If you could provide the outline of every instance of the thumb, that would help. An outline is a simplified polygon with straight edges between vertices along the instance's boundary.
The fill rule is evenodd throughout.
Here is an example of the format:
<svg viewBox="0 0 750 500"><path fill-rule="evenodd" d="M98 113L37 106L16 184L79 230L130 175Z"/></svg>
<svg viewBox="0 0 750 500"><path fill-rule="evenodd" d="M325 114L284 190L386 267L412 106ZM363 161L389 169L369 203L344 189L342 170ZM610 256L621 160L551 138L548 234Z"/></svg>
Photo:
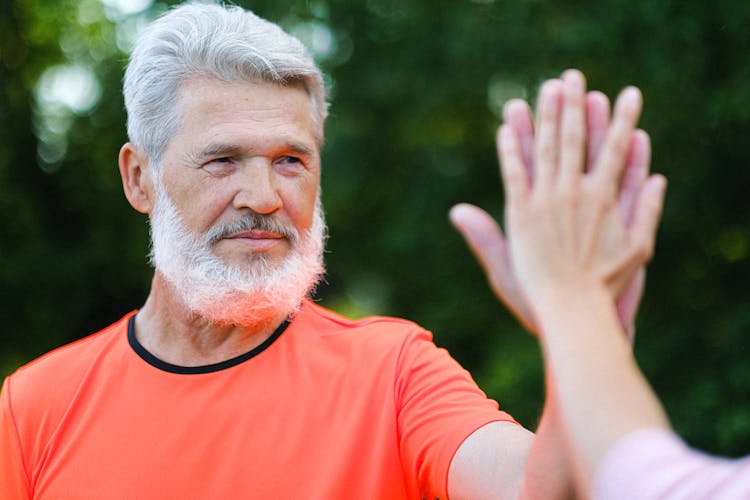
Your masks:
<svg viewBox="0 0 750 500"><path fill-rule="evenodd" d="M452 223L462 235L483 269L493 291L510 310L522 324L526 328L531 332L535 332L533 317L523 294L513 274L508 250L507 241L501 229L492 216L480 208L470 204L463 203L455 206L451 210L449 216Z"/></svg>
<svg viewBox="0 0 750 500"><path fill-rule="evenodd" d="M499 226L492 216L482 209L470 204L460 204L453 207L449 214L451 222L462 235L475 256L482 266L486 274L490 277L500 270L499 262L508 260L506 240Z"/></svg>

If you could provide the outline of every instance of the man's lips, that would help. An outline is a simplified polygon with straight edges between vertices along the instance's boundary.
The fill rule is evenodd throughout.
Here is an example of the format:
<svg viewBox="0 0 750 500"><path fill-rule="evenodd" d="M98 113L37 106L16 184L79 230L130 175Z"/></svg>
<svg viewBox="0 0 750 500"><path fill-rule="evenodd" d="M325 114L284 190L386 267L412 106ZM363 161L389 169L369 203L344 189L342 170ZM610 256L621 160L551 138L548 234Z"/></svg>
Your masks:
<svg viewBox="0 0 750 500"><path fill-rule="evenodd" d="M252 239L256 240L269 239L284 239L285 237L283 234L274 232L258 230L250 230L248 231L243 231L231 234L226 237L226 239Z"/></svg>
<svg viewBox="0 0 750 500"><path fill-rule="evenodd" d="M227 236L223 239L239 242L257 251L269 249L279 243L286 240L286 238L282 233L258 230L251 230L247 231L241 231Z"/></svg>

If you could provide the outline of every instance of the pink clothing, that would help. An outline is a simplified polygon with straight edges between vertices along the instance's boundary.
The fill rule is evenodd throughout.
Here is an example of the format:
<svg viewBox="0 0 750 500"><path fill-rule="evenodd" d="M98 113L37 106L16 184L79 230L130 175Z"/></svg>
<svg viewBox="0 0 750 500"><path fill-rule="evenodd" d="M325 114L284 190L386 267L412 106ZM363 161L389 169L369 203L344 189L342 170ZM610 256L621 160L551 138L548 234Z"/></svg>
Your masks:
<svg viewBox="0 0 750 500"><path fill-rule="evenodd" d="M604 500L629 500L724 499L729 500L750 499L750 456L734 460L710 456L690 448L672 431L665 429L645 429L628 434L619 440L606 455L594 478L593 498Z"/></svg>

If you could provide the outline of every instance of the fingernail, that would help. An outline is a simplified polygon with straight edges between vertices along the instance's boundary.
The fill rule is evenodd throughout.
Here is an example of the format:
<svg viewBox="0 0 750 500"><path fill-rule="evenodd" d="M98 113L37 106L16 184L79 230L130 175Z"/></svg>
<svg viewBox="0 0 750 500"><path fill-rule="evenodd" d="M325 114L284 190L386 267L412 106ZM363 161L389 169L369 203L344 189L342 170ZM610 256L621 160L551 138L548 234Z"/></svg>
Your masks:
<svg viewBox="0 0 750 500"><path fill-rule="evenodd" d="M553 92L559 88L561 83L560 79L552 79L545 81L542 85L540 89L540 93L549 93Z"/></svg>
<svg viewBox="0 0 750 500"><path fill-rule="evenodd" d="M503 121L508 121L509 119L510 108L512 104L513 100L509 100L504 103L502 109L502 113Z"/></svg>
<svg viewBox="0 0 750 500"><path fill-rule="evenodd" d="M658 174L655 175L657 175L658 183L658 188L661 192L662 195L666 192L668 183L667 178L662 175Z"/></svg>
<svg viewBox="0 0 750 500"><path fill-rule="evenodd" d="M560 80L555 79L553 80L548 80L544 82L540 89L539 96L539 103L542 103L546 106L556 106L561 89L562 83Z"/></svg>
<svg viewBox="0 0 750 500"><path fill-rule="evenodd" d="M464 214L470 209L468 203L460 203L453 206L449 211L448 215L450 221L454 224L462 218L462 214Z"/></svg>
<svg viewBox="0 0 750 500"><path fill-rule="evenodd" d="M576 89L583 88L585 80L584 76L579 70L575 69L569 69L562 73L562 78L566 83L570 85L575 85Z"/></svg>
<svg viewBox="0 0 750 500"><path fill-rule="evenodd" d="M623 90L622 95L622 99L626 102L635 104L641 101L641 94L640 90L636 87L632 86L628 86Z"/></svg>

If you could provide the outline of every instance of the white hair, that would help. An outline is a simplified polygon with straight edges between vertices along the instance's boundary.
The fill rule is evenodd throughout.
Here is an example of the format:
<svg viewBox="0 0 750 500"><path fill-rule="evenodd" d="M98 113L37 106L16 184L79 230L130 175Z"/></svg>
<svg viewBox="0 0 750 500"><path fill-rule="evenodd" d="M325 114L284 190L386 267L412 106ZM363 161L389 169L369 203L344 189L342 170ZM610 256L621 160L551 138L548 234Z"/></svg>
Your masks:
<svg viewBox="0 0 750 500"><path fill-rule="evenodd" d="M311 111L318 141L323 142L323 127L328 108L325 86L322 73L305 47L298 39L286 33L278 26L240 7L201 3L188 3L170 10L147 27L137 41L126 69L123 90L128 118L127 129L130 141L145 152L156 167L169 141L178 131L180 122L179 109L180 87L185 80L192 77L210 77L229 82L269 82L281 85L302 83L310 98Z"/></svg>

